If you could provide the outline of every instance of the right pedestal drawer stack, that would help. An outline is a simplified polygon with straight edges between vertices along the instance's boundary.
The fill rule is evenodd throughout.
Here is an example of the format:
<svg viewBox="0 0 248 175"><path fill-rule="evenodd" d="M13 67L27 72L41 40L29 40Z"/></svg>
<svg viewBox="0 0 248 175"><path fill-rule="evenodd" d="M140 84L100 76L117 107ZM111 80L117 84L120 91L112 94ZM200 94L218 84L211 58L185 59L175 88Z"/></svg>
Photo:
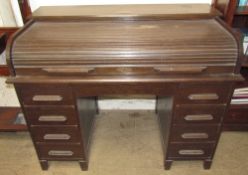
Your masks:
<svg viewBox="0 0 248 175"><path fill-rule="evenodd" d="M171 126L168 137L168 147L166 155L165 165L165 169L170 169L171 164L173 160L204 160L204 169L209 169L211 165L212 160L218 140L220 135L221 127L221 122L228 106L232 92L232 84L228 83L224 83L220 84L217 83L213 84L201 84L181 84L178 89L179 90L178 94L175 98L174 103L174 112L172 115Z"/></svg>

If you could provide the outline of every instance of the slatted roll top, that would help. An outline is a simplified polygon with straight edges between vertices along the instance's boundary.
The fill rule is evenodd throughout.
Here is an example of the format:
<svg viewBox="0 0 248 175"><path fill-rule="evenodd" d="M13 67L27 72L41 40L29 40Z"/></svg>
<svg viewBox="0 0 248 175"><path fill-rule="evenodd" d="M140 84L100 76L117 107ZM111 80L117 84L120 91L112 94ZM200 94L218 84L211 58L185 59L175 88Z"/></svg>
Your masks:
<svg viewBox="0 0 248 175"><path fill-rule="evenodd" d="M233 35L226 30L219 22L214 19L204 19L186 20L180 19L178 20L119 20L90 21L85 20L71 21L51 21L39 20L35 21L20 34L13 42L10 57L10 61L14 69L16 74L24 75L29 73L41 75L57 71L74 72L88 73L91 71L97 70L102 73L111 72L114 74L117 67L119 73L124 71L119 68L124 68L124 70L132 69L130 72L147 72L142 69L148 68L148 72L177 73L197 72L209 74L216 73L233 73L235 69L238 57L238 45Z"/></svg>

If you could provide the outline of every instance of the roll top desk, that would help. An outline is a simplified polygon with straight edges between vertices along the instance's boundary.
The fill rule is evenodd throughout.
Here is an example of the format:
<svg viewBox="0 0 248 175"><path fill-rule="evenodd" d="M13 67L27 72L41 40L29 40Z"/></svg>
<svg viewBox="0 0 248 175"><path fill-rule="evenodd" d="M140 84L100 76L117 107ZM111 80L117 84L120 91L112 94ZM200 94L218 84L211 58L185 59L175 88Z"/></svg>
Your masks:
<svg viewBox="0 0 248 175"><path fill-rule="evenodd" d="M35 148L43 170L48 169L48 161L56 160L79 161L82 169L87 171L88 163L88 152L90 140L91 129L94 122L94 117L98 110L96 101L98 96L119 95L155 95L157 99L156 110L161 131L164 154L164 163L165 169L169 169L173 160L203 160L205 169L210 168L213 156L219 139L223 118L229 105L234 83L242 80L239 74L240 64L239 54L241 50L235 36L228 27L218 19L218 13L206 5L128 5L124 6L47 7L41 7L21 30L14 35L8 46L8 63L13 76L7 80L14 85L24 113Z"/></svg>

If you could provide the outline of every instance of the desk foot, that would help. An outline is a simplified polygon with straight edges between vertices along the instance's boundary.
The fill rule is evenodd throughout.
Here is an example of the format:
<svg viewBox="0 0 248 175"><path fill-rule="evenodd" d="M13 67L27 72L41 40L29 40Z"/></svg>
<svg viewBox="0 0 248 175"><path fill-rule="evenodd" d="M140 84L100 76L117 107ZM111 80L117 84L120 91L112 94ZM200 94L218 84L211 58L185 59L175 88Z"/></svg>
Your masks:
<svg viewBox="0 0 248 175"><path fill-rule="evenodd" d="M79 165L80 165L82 171L87 171L88 169L88 162L83 161L79 161Z"/></svg>
<svg viewBox="0 0 248 175"><path fill-rule="evenodd" d="M170 170L171 166L173 161L171 160L165 160L164 167L165 170Z"/></svg>
<svg viewBox="0 0 248 175"><path fill-rule="evenodd" d="M48 170L48 161L46 160L40 160L40 165L43 171L44 170Z"/></svg>
<svg viewBox="0 0 248 175"><path fill-rule="evenodd" d="M212 160L208 159L204 160L204 164L203 162L204 169L210 169L211 168Z"/></svg>

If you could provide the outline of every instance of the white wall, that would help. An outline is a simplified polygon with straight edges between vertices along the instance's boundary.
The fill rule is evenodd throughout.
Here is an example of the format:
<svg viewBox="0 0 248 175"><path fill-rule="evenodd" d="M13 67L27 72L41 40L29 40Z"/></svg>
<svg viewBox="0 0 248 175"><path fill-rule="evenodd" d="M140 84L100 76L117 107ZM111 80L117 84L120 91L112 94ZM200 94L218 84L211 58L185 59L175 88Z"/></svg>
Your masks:
<svg viewBox="0 0 248 175"><path fill-rule="evenodd" d="M118 4L166 4L185 3L205 3L210 4L212 0L141 0L143 1L137 0L107 0L109 1L103 0L30 0L30 5L33 12L36 9L40 6L46 6L67 5L97 5ZM99 101L99 105L100 109L150 109L154 109L155 107L155 100L154 98L150 99L107 99L101 98Z"/></svg>
<svg viewBox="0 0 248 175"><path fill-rule="evenodd" d="M66 5L98 5L117 4L166 4L185 3L206 3L210 4L212 0L141 0L143 1L139 0L29 0L30 2L31 9L34 10L38 8L40 6L47 6Z"/></svg>

